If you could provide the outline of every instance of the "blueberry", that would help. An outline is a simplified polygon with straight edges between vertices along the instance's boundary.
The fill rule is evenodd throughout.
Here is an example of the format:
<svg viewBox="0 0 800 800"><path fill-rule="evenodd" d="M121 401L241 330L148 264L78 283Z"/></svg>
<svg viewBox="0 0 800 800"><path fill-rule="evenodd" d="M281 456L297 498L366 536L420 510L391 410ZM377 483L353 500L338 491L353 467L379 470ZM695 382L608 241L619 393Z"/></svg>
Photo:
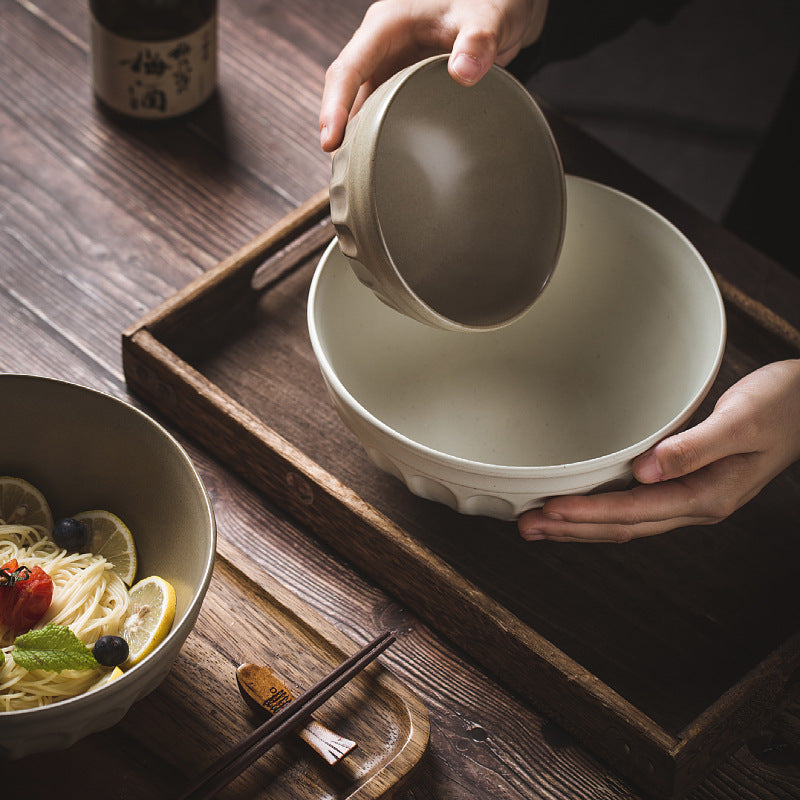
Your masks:
<svg viewBox="0 0 800 800"><path fill-rule="evenodd" d="M55 543L69 552L87 552L88 546L89 532L86 525L81 521L70 518L64 518L55 523L52 533L52 537Z"/></svg>
<svg viewBox="0 0 800 800"><path fill-rule="evenodd" d="M128 644L122 637L110 635L106 635L100 637L96 642L93 649L93 653L96 660L103 666L107 666L111 667L120 665L128 658L129 650Z"/></svg>

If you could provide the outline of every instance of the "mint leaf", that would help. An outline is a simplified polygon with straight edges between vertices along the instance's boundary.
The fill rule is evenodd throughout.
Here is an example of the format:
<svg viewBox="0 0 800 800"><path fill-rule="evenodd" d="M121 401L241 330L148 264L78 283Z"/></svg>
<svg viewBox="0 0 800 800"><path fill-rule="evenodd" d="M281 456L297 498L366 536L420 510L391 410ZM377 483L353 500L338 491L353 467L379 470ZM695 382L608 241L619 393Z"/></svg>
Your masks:
<svg viewBox="0 0 800 800"><path fill-rule="evenodd" d="M32 630L15 638L13 654L14 662L28 670L45 670L59 672L69 669L98 669L99 665L92 653L67 626L50 623L41 629Z"/></svg>
<svg viewBox="0 0 800 800"><path fill-rule="evenodd" d="M5 654L1 649L0 651L0 666L2 666L5 662Z"/></svg>

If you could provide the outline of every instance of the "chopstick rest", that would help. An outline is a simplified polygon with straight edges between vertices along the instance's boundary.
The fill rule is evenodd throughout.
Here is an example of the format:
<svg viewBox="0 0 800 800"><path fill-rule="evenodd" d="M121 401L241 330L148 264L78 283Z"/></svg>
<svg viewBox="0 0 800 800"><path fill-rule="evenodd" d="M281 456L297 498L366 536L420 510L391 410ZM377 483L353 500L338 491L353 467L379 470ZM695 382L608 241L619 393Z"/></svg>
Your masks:
<svg viewBox="0 0 800 800"><path fill-rule="evenodd" d="M288 704L215 762L179 796L177 800L207 800L241 773L269 749L288 735L303 726L312 713L373 661L395 641L395 637L387 632L377 637L352 656L344 661L327 675L293 701Z"/></svg>
<svg viewBox="0 0 800 800"><path fill-rule="evenodd" d="M237 684L242 695L248 703L266 711L273 715L295 698L292 693L267 666L246 663L239 666L236 671ZM330 765L334 765L355 748L358 743L344 737L312 718L296 732L301 739Z"/></svg>

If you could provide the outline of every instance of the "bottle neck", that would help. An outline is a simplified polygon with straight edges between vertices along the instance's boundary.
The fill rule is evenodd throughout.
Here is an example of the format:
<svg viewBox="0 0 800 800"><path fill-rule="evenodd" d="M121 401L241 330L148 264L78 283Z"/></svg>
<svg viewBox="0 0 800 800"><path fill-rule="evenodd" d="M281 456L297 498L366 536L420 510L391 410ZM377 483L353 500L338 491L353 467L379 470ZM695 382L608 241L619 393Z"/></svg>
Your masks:
<svg viewBox="0 0 800 800"><path fill-rule="evenodd" d="M217 11L217 0L90 0L89 6L92 19L114 34L130 39L151 42L168 40L194 32L207 24Z"/></svg>

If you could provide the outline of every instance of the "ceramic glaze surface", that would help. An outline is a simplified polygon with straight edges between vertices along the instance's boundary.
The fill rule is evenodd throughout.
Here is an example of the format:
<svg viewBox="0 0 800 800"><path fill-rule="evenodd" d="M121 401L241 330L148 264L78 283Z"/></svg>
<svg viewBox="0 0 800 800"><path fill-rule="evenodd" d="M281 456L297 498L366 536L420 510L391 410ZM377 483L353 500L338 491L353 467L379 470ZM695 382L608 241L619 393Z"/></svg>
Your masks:
<svg viewBox="0 0 800 800"><path fill-rule="evenodd" d="M631 459L688 419L709 389L721 362L725 338L724 312L719 291L704 261L684 236L653 211L629 197L589 181L567 177L567 230L558 268L540 300L512 326L478 333L432 329L389 309L356 280L335 242L321 260L310 295L309 324L315 351L341 416L367 446L373 460L414 487L433 480L443 488L416 492L428 496L450 492L455 499L443 501L466 512L510 518L556 493L584 492L629 477Z"/></svg>
<svg viewBox="0 0 800 800"><path fill-rule="evenodd" d="M156 688L167 674L185 640L194 625L211 578L216 544L215 520L207 493L187 454L167 431L140 411L119 400L84 387L45 378L0 374L0 416L3 426L0 474L23 477L42 490L56 518L92 508L104 508L120 516L134 534L139 560L137 578L158 574L174 585L177 601L176 616L170 634L155 651L117 680L100 689L46 707L0 714L0 754L8 759L71 745L82 737L115 724L135 701Z"/></svg>
<svg viewBox="0 0 800 800"><path fill-rule="evenodd" d="M545 118L525 88L497 66L472 88L461 87L449 76L445 57L435 57L400 72L370 96L350 126L341 149L334 156L330 191L332 215L343 248L359 278L389 304L415 319L443 328L496 328L518 317L535 301L552 275L562 241L564 220L564 178L560 158Z"/></svg>

